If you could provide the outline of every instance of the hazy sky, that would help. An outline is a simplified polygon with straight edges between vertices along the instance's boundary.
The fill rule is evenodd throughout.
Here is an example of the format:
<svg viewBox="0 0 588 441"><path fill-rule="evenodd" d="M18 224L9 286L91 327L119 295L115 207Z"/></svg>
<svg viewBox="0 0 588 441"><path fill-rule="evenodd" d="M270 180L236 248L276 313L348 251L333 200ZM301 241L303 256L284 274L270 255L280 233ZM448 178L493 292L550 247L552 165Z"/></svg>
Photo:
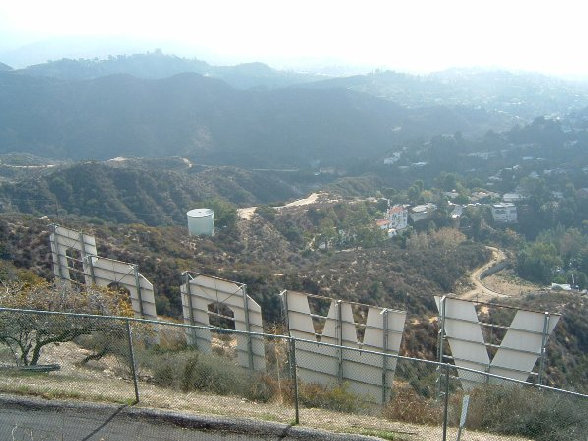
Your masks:
<svg viewBox="0 0 588 441"><path fill-rule="evenodd" d="M326 59L324 64L344 63L395 69L401 71L428 71L454 67L501 67L561 74L588 75L588 61L585 44L588 38L585 34L588 3L582 1L556 0L407 0L403 1L265 0L230 1L226 0L193 1L105 0L98 1L72 0L0 0L0 50L5 52L32 42L58 36L105 36L145 40L169 53L173 43L195 48L192 56L208 59L199 52L207 49L217 54L217 60L237 61L264 61L276 67L299 66L309 60ZM63 57L73 56L64 51Z"/></svg>

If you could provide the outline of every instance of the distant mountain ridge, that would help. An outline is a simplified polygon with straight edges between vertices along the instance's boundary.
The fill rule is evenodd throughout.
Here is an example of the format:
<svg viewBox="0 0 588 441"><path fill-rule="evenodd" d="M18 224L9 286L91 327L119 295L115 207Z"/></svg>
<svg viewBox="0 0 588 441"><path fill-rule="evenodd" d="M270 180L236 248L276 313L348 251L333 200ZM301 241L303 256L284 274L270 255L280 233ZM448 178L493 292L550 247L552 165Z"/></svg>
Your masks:
<svg viewBox="0 0 588 441"><path fill-rule="evenodd" d="M221 80L238 89L264 88L272 89L294 86L309 88L341 88L362 92L393 101L404 106L420 108L438 105L450 107L461 106L484 109L489 112L505 113L516 122L518 117L527 122L538 116L555 114L564 115L588 105L588 83L574 82L534 73L476 69L453 69L422 75L415 75L390 71L377 71L363 75L343 76L338 77L273 69L265 64L257 62L227 66L216 66L195 58L188 59L156 51L148 53L112 56L105 59L61 59L31 66L15 71L27 75L43 76L66 80L86 80L114 74L127 74L146 79L160 79L183 73L196 73ZM506 128L503 124L498 130Z"/></svg>
<svg viewBox="0 0 588 441"><path fill-rule="evenodd" d="M421 107L434 104L451 107L456 106L466 106L474 108L483 108L490 112L504 113L515 120L530 121L538 116L557 114L563 116L575 110L588 106L588 84L568 81L533 73L515 73L504 71L488 71L476 69L451 69L444 71L418 76L388 71L378 71L370 74L328 79L310 84L304 87L343 88L366 93L393 101L409 107Z"/></svg>
<svg viewBox="0 0 588 441"><path fill-rule="evenodd" d="M473 111L469 109L433 107L421 109L406 109L390 101L346 89L313 89L291 88L268 90L240 90L232 88L222 81L193 73L186 73L161 79L140 79L127 74L112 75L91 80L71 81L6 72L0 75L0 153L25 152L56 159L106 159L118 156L160 157L165 156L185 156L197 162L254 167L285 167L308 166L313 160L329 164L354 163L362 159L372 160L414 138L425 138L439 133L470 132L488 125L489 118L484 111Z"/></svg>
<svg viewBox="0 0 588 441"><path fill-rule="evenodd" d="M217 67L196 59L189 60L157 52L114 57L103 60L59 60L16 70L0 70L0 153L23 152L49 158L70 160L91 159L102 160L121 155L146 157L185 156L196 162L263 168L306 167L311 164L344 167L363 161L377 161L417 140L423 141L433 136L460 132L466 136L479 136L491 130L502 131L533 120L536 116L568 114L588 106L588 87L539 75L498 72L454 70L423 76L386 72L317 81L317 76L278 71L260 63Z"/></svg>
<svg viewBox="0 0 588 441"><path fill-rule="evenodd" d="M276 70L260 62L249 63L232 66L214 66L204 61L195 58L189 59L166 54L156 51L151 53L127 55L110 56L105 59L71 59L65 58L31 66L17 71L22 74L48 77L65 80L89 80L115 74L126 74L145 79L160 79L184 73L196 73L206 76L223 80L235 88L246 89L258 87L267 88L285 87L294 84L304 83L320 79L318 75Z"/></svg>

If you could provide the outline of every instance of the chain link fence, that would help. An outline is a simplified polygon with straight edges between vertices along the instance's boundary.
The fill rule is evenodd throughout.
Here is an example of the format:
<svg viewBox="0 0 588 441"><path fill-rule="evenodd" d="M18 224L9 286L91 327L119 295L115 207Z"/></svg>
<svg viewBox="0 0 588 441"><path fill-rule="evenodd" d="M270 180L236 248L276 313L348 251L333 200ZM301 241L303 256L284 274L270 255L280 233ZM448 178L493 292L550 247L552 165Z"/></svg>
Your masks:
<svg viewBox="0 0 588 441"><path fill-rule="evenodd" d="M125 318L18 310L0 308L0 392L130 404L187 412L249 418L253 427L259 419L381 437L386 439L463 440L495 439L588 440L588 396L553 388L515 381L478 371L457 368L453 365L275 335ZM247 363L247 354L239 350L263 339L265 362L264 367ZM211 344L195 346L199 334L207 337Z"/></svg>

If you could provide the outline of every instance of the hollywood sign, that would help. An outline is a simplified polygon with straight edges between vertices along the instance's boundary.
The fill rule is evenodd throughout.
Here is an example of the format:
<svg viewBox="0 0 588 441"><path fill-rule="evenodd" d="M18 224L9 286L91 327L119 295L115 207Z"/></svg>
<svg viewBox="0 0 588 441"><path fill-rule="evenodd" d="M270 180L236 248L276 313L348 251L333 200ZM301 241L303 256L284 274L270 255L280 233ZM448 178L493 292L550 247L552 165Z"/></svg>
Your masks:
<svg viewBox="0 0 588 441"><path fill-rule="evenodd" d="M466 390L480 382L499 383L500 379L470 372L460 368L467 368L521 381L527 381L538 359L541 363L538 381L541 381L547 340L559 320L561 315L522 310L518 309L509 327L480 323L474 303L449 297L434 296L440 316L440 337L438 347L441 358L444 338L449 342L453 359L463 386ZM483 326L490 326L506 331L500 345L491 345L484 343ZM485 346L493 346L497 349L491 361Z"/></svg>
<svg viewBox="0 0 588 441"><path fill-rule="evenodd" d="M146 319L157 320L154 290L152 283L139 273L138 266L98 256L95 238L82 232L72 230L53 224L50 236L50 242L54 277L64 283L76 282L119 289L123 289L129 293L132 306L135 316Z"/></svg>
<svg viewBox="0 0 588 441"><path fill-rule="evenodd" d="M280 294L288 334L296 339L296 363L300 380L326 385L347 384L351 390L374 402L382 403L388 400L397 360L406 321L406 312L349 302L288 290ZM444 342L448 342L464 390L483 382L500 382L496 377L488 377L479 371L526 382L540 358L539 382L542 374L547 340L561 316L554 314L517 310L509 327L480 322L474 302L436 295L435 300L439 313L439 361L444 361ZM184 323L198 327L186 330L187 342L206 352L210 352L212 339L211 319L224 319L230 328L245 332L237 334L236 352L239 365L258 372L266 369L265 349L261 306L247 294L246 285L215 277L185 273L180 289ZM97 256L95 237L54 225L50 238L55 277L66 282L75 281L103 286L114 286L128 290L135 315L140 318L157 319L153 285L138 272L138 266ZM485 343L482 328L490 326L507 332L499 346ZM323 311L312 311L310 303L323 302ZM487 346L498 348L493 358L489 359ZM363 317L363 323L356 322L356 317Z"/></svg>

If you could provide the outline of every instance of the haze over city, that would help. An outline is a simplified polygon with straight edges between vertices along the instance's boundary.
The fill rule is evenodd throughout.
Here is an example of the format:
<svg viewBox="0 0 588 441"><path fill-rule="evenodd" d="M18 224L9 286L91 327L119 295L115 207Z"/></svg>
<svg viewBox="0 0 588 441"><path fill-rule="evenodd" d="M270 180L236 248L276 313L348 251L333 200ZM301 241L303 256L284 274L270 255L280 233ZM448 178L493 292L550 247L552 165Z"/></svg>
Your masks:
<svg viewBox="0 0 588 441"><path fill-rule="evenodd" d="M256 61L265 62L276 68L316 70L328 66L350 66L365 70L380 68L416 73L430 72L455 67L475 67L530 71L576 78L588 78L588 59L582 56L584 5L578 1L545 2L517 1L476 2L461 0L441 2L426 0L407 2L369 1L361 2L320 1L281 1L257 0L241 2L227 0L212 2L189 2L178 0L150 3L135 1L116 2L108 0L97 3L57 0L52 2L32 1L0 3L0 61L17 68L51 59L104 57L110 54L129 53L160 49L180 56L200 58L217 64L231 64Z"/></svg>

